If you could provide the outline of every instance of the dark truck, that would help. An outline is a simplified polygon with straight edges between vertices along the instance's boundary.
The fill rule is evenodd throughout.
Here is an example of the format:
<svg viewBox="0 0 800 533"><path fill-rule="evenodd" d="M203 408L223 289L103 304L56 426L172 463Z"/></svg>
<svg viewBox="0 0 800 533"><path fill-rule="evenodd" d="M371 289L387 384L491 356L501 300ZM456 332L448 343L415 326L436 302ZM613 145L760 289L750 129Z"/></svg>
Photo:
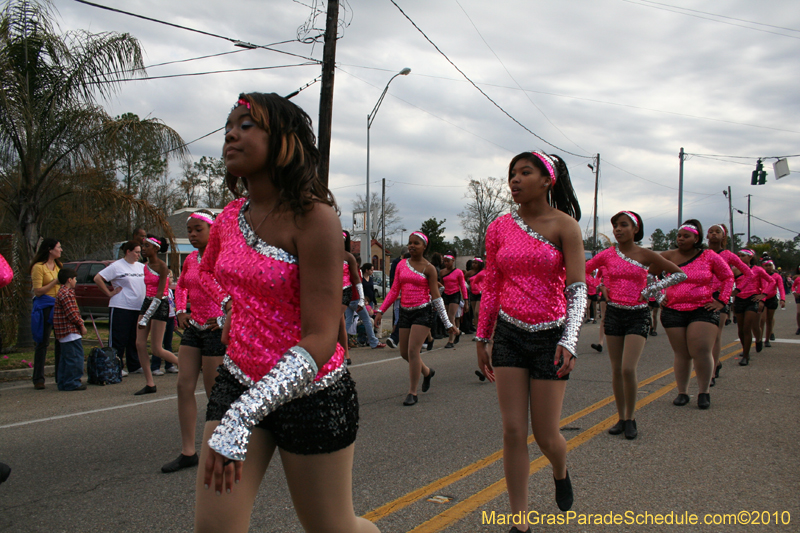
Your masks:
<svg viewBox="0 0 800 533"><path fill-rule="evenodd" d="M75 290L76 300L81 312L82 316L88 317L90 313L96 318L100 317L104 318L108 318L110 313L109 305L109 299L94 282L94 276L114 261L110 260L97 261L91 260L85 261L74 261L63 264L65 268L71 268L77 271L77 284Z"/></svg>

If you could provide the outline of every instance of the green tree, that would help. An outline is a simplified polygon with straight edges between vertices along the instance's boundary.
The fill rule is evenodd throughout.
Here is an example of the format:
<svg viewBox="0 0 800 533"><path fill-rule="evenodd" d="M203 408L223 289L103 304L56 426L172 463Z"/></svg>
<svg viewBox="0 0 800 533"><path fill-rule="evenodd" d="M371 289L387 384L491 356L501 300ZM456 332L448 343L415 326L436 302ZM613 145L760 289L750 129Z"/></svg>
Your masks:
<svg viewBox="0 0 800 533"><path fill-rule="evenodd" d="M203 156L199 161L193 163L193 167L197 174L202 188L205 195L205 201L206 207L215 208L220 208L225 206L233 199L233 195L225 182L225 178L227 171L223 158L218 158Z"/></svg>
<svg viewBox="0 0 800 533"><path fill-rule="evenodd" d="M656 251L664 251L669 249L669 242L666 235L664 233L659 227L651 234L650 238L652 245L652 249Z"/></svg>
<svg viewBox="0 0 800 533"><path fill-rule="evenodd" d="M429 257L435 252L444 253L447 251L447 246L444 237L444 231L446 228L442 225L446 222L446 218L438 222L436 218L430 218L422 223L420 230L423 233L429 238L425 256Z"/></svg>

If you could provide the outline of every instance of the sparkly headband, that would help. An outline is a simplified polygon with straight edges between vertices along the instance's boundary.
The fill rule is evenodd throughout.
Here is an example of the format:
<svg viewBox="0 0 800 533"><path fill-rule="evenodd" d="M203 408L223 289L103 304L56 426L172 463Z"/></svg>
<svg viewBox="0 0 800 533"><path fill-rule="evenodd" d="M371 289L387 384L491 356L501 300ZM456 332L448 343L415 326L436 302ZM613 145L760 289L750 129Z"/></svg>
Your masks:
<svg viewBox="0 0 800 533"><path fill-rule="evenodd" d="M426 235L419 231L415 231L410 234L411 235L415 235L421 238L425 243L427 247L428 244L428 239Z"/></svg>
<svg viewBox="0 0 800 533"><path fill-rule="evenodd" d="M681 230L685 230L695 234L695 235L699 235L699 232L696 226L689 224L684 224L677 229Z"/></svg>
<svg viewBox="0 0 800 533"><path fill-rule="evenodd" d="M442 257L447 258L452 260L456 259L451 255L445 255Z"/></svg>
<svg viewBox="0 0 800 533"><path fill-rule="evenodd" d="M214 220L211 215L209 215L205 213L199 212L195 212L190 215L187 220L188 221L194 218L195 219L203 220L204 221L211 225L213 224Z"/></svg>
<svg viewBox="0 0 800 533"><path fill-rule="evenodd" d="M774 268L774 262L772 261L773 260L763 261L762 265L765 266L769 264L773 266Z"/></svg>
<svg viewBox="0 0 800 533"><path fill-rule="evenodd" d="M343 233L342 234L344 239L347 239L347 233L343 231Z"/></svg>
<svg viewBox="0 0 800 533"><path fill-rule="evenodd" d="M251 107L250 103L246 100L240 97L234 106L234 110L237 106L244 105L245 105L249 111Z"/></svg>
<svg viewBox="0 0 800 533"><path fill-rule="evenodd" d="M623 214L629 217L633 221L635 226L638 228L640 223L638 217L635 216L632 212L626 211L622 211L617 214Z"/></svg>
<svg viewBox="0 0 800 533"><path fill-rule="evenodd" d="M727 237L727 232L725 228L722 224L713 224L713 225L709 227L709 230L714 227L717 227L721 229L724 237Z"/></svg>
<svg viewBox="0 0 800 533"><path fill-rule="evenodd" d="M542 162L548 170L553 185L555 184L557 176L557 171L555 166L555 162L550 155L537 151L530 152L542 161Z"/></svg>
<svg viewBox="0 0 800 533"><path fill-rule="evenodd" d="M473 259L474 262L478 262L483 263L483 260L481 258L477 257Z"/></svg>
<svg viewBox="0 0 800 533"><path fill-rule="evenodd" d="M747 249L743 249L738 252L741 254L742 254L750 256L754 256L756 254L751 250Z"/></svg>
<svg viewBox="0 0 800 533"><path fill-rule="evenodd" d="M158 239L149 237L148 236L145 240L151 244L159 247L160 248L161 247L161 243Z"/></svg>

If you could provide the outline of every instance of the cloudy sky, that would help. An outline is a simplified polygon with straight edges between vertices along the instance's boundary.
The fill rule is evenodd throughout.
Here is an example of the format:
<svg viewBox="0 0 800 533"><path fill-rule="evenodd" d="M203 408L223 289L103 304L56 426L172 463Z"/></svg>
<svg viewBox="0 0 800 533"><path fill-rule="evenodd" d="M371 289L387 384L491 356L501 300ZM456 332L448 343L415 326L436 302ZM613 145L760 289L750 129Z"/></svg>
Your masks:
<svg viewBox="0 0 800 533"><path fill-rule="evenodd" d="M768 184L752 187L749 178L758 157L800 155L800 11L795 0L736 1L676 0L393 0L344 0L337 48L330 185L342 209L343 225L348 226L355 194L364 194L366 175L366 119L389 79L406 66L412 74L394 79L371 129L371 189L380 192L380 179L387 179L387 196L398 205L405 229L414 230L427 218L446 219L446 236L463 236L458 217L470 177L505 177L509 160L520 151L539 149L564 155L583 211L581 226L591 228L594 176L587 166L593 154L600 153L599 231L610 235L609 217L624 208L641 213L647 234L676 227L680 147L688 153L684 166L684 218L697 217L705 225L728 220L727 201L721 192L730 185L734 207L746 212L750 193L752 218L752 235L792 238L800 231L800 156L788 160L795 172L776 183L771 160L765 160ZM222 39L167 26L67 0L54 0L63 30L130 32L142 42L149 77L272 66L278 68L128 82L106 106L111 115L127 112L163 119L189 142L222 126L239 91L291 93L320 75L320 66L296 57L262 49L243 50ZM321 60L323 43L302 44L296 38L316 36L318 30L300 31L301 26L324 28L324 14L310 19L316 0L193 0L97 0L101 4L262 46L280 42L275 49ZM190 145L192 157L220 156L223 135L218 133ZM317 122L320 84L316 83L292 99ZM735 232L747 232L746 216L734 213ZM161 66L157 64L234 51L238 53ZM524 128L558 147L547 145Z"/></svg>

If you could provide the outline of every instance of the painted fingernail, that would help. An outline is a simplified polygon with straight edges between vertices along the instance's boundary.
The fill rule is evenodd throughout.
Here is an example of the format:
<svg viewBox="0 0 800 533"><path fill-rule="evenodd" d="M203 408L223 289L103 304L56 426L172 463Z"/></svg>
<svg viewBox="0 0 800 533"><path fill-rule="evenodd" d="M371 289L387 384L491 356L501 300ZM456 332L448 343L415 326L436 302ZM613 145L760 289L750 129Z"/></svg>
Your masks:
<svg viewBox="0 0 800 533"><path fill-rule="evenodd" d="M218 496L222 494L221 493L220 491L216 491L216 495Z"/></svg>
<svg viewBox="0 0 800 533"><path fill-rule="evenodd" d="M236 479L235 482L235 484L238 484L240 480L238 479Z"/></svg>
<svg viewBox="0 0 800 533"><path fill-rule="evenodd" d="M204 484L204 488L207 490L209 489L209 485L208 484Z"/></svg>
<svg viewBox="0 0 800 533"><path fill-rule="evenodd" d="M231 489L229 487L226 492L229 494L231 493Z"/></svg>

